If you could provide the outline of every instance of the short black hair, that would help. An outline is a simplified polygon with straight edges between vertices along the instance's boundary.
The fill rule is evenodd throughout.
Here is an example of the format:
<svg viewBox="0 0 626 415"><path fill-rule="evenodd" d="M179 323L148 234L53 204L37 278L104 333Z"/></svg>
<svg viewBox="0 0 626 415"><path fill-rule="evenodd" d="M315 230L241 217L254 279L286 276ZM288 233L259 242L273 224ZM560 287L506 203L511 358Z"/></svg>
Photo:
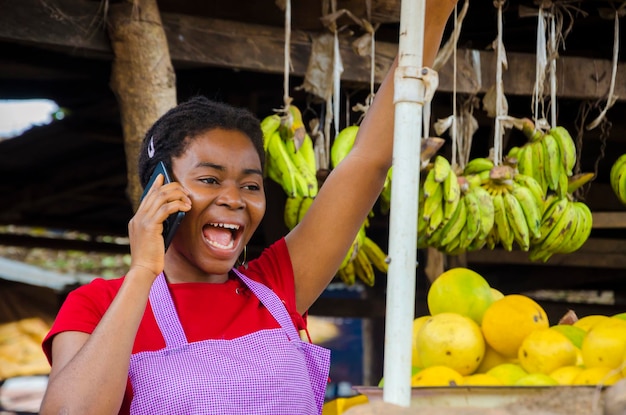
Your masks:
<svg viewBox="0 0 626 415"><path fill-rule="evenodd" d="M163 161L171 172L172 158L180 156L185 150L190 140L201 134L213 129L237 130L249 137L259 156L262 169L265 165L265 154L263 146L263 135L258 118L247 109L235 107L223 102L213 101L204 96L195 96L171 109L158 119L146 133L141 146L138 162L138 173L141 184L144 189L158 161Z"/></svg>

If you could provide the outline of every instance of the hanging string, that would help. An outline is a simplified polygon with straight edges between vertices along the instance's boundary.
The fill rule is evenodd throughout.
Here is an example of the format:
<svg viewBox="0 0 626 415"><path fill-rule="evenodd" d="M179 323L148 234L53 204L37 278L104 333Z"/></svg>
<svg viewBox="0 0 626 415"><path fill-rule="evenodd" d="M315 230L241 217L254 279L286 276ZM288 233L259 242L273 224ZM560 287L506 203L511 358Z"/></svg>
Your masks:
<svg viewBox="0 0 626 415"><path fill-rule="evenodd" d="M453 50L453 80L452 103L452 158L451 163L453 167L457 167L457 155L460 146L458 142L460 138L458 133L457 112L457 52L458 50L456 41ZM455 5L454 12L454 17L455 27L458 17L458 12L457 5ZM462 156L458 157L462 159Z"/></svg>
<svg viewBox="0 0 626 415"><path fill-rule="evenodd" d="M503 91L502 72L506 59L504 55L504 49L502 37L503 29L503 8L504 0L495 0L494 3L498 10L497 17L497 26L498 30L497 39L497 49L496 82L496 112L494 132L494 165L498 165L501 164L502 158L502 139L504 131L501 121L506 114L503 113L504 100Z"/></svg>
<svg viewBox="0 0 626 415"><path fill-rule="evenodd" d="M289 88L290 58L290 49L291 27L291 0L285 0L285 33L284 56L284 81L283 86L284 90L283 99L283 104L284 106L283 111L287 114L289 113L288 109L292 99L289 95Z"/></svg>
<svg viewBox="0 0 626 415"><path fill-rule="evenodd" d="M547 58L545 32L545 25L543 7L543 3L538 10L538 14L536 38L536 62L535 81L533 95L533 102L534 106L533 111L533 120L537 126L540 120L544 118L543 110L543 106L540 114L540 103L543 104L545 77L545 71L547 64Z"/></svg>
<svg viewBox="0 0 626 415"><path fill-rule="evenodd" d="M550 93L551 97L550 99L551 103L550 108L551 114L550 125L554 128L557 124L557 96L556 98L557 88L556 74L557 56L558 56L557 49L556 24L555 8L553 4L552 11L549 16L550 36L549 48L550 52Z"/></svg>

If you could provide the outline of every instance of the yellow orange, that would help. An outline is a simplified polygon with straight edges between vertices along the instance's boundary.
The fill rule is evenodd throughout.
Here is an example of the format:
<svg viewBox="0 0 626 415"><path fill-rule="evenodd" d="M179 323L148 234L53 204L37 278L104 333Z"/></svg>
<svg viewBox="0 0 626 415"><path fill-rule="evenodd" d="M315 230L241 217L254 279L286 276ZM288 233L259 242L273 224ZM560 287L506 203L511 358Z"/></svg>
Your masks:
<svg viewBox="0 0 626 415"><path fill-rule="evenodd" d="M432 284L427 295L427 301L430 313L432 315L448 312L458 313L471 319L480 325L485 311L491 304L494 300L494 296L488 282L479 274L469 269L461 267L457 267L449 270L441 274Z"/></svg>
<svg viewBox="0 0 626 415"><path fill-rule="evenodd" d="M483 359L485 349L485 345L480 328L472 319L455 313L442 313L432 316L424 323L418 333L416 342L419 361L424 369L433 366L443 365L453 369L462 375L467 375L474 372Z"/></svg>
<svg viewBox="0 0 626 415"><path fill-rule="evenodd" d="M521 366L529 373L538 373L549 374L560 367L565 366L575 365L577 360L576 348L569 339L562 334L549 328L534 330L524 339L519 349L518 357Z"/></svg>
<svg viewBox="0 0 626 415"><path fill-rule="evenodd" d="M493 303L485 312L482 323L482 331L486 341L494 350L506 357L515 358L518 354L519 347L526 336L535 330L549 328L548 318L544 310L539 304L529 297L517 294L510 294Z"/></svg>
<svg viewBox="0 0 626 415"><path fill-rule="evenodd" d="M412 376L411 383L411 387L449 386L458 386L463 384L463 376L453 369L446 366L433 366L420 370L419 372Z"/></svg>

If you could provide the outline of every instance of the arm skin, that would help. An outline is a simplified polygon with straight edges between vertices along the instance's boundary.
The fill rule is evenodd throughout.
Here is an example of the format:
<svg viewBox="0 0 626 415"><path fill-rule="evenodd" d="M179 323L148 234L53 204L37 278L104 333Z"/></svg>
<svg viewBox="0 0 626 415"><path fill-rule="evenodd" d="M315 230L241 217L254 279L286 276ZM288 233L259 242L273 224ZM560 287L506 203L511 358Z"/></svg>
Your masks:
<svg viewBox="0 0 626 415"><path fill-rule="evenodd" d="M92 334L70 331L58 334L53 340L52 357L53 363L46 391L39 414L117 414L121 406L127 382L130 358L136 334L146 307L151 285L163 268L164 258L164 243L161 235L163 222L167 216L179 210L188 211L192 205L187 192L177 182L162 186L163 178L158 177L133 218L129 223L129 232L132 255L131 266L117 295Z"/></svg>
<svg viewBox="0 0 626 415"><path fill-rule="evenodd" d="M392 163L394 111L393 98L393 77L397 62L397 58L377 92L375 98L360 127L354 147L345 159L330 174L301 223L287 235L286 239L293 265L296 290L296 303L299 312L304 313L320 295L333 278L360 227L379 196L388 170ZM431 66L439 49L446 24L457 0L428 0L426 6L423 61L425 66Z"/></svg>

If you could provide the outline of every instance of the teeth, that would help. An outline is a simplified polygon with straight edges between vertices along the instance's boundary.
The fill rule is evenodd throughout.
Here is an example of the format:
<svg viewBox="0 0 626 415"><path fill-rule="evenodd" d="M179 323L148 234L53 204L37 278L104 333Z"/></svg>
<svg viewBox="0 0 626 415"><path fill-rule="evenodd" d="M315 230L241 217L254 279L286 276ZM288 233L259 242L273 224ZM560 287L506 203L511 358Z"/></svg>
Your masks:
<svg viewBox="0 0 626 415"><path fill-rule="evenodd" d="M212 223L209 225L216 227L218 227L233 230L238 230L239 228L239 226L234 224L216 223Z"/></svg>
<svg viewBox="0 0 626 415"><path fill-rule="evenodd" d="M227 245L223 245L219 243L212 241L208 241L209 244L218 248L223 249L230 249L234 246L234 242L232 241Z"/></svg>

